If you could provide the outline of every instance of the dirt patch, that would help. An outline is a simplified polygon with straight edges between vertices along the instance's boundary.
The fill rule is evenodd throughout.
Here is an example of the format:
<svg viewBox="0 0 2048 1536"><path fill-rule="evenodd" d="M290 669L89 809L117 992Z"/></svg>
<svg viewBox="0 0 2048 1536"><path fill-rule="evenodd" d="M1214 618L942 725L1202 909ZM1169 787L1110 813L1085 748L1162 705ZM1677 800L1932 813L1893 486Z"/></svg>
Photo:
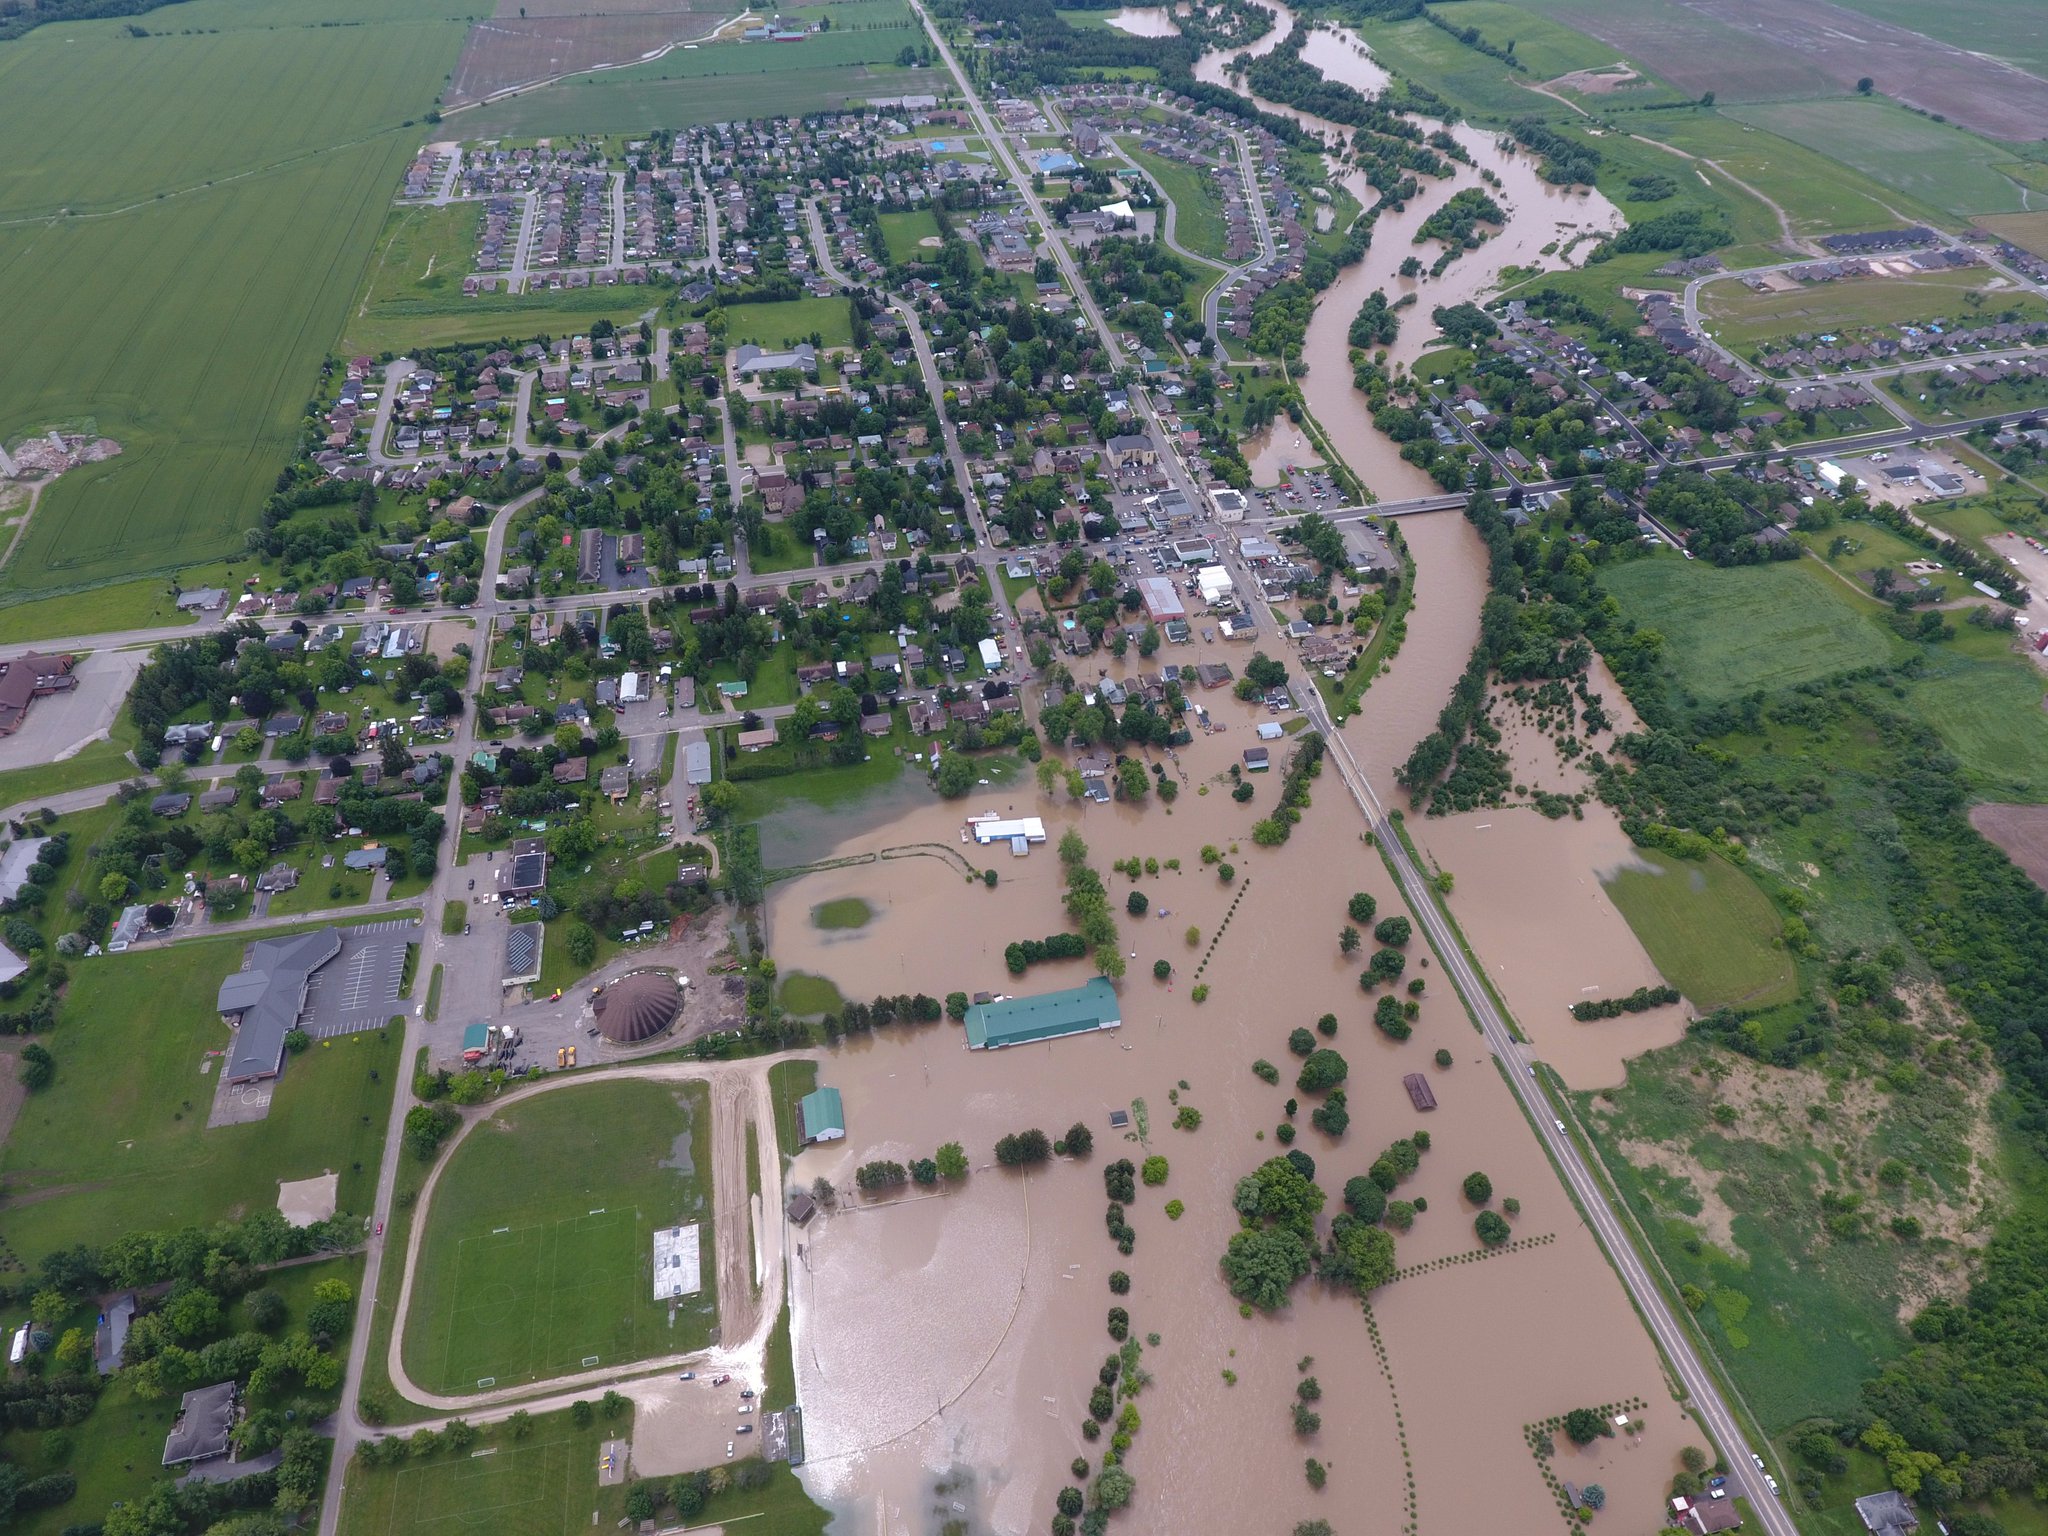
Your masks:
<svg viewBox="0 0 2048 1536"><path fill-rule="evenodd" d="M1973 827L1996 846L2038 885L2048 890L2048 806L2033 805L1984 804L1972 807L1968 814Z"/></svg>
<svg viewBox="0 0 2048 1536"><path fill-rule="evenodd" d="M27 1096L27 1091L18 1080L17 1059L22 1042L15 1039L0 1040L0 1146L4 1146Z"/></svg>
<svg viewBox="0 0 2048 1536"><path fill-rule="evenodd" d="M338 1174L329 1172L320 1176L294 1181L279 1181L278 1208L291 1226L306 1227L331 1218L336 1211L338 1199Z"/></svg>
<svg viewBox="0 0 2048 1536"><path fill-rule="evenodd" d="M496 17L476 24L467 37L445 100L452 106L475 105L498 92L604 66L636 62L671 45L706 38L727 18L727 11L694 11L672 5L658 11L625 9L620 13Z"/></svg>
<svg viewBox="0 0 2048 1536"><path fill-rule="evenodd" d="M1618 62L1612 65L1570 73L1547 82L1547 87L1553 90L1566 90L1585 95L1602 95L1646 84L1642 76L1626 63Z"/></svg>

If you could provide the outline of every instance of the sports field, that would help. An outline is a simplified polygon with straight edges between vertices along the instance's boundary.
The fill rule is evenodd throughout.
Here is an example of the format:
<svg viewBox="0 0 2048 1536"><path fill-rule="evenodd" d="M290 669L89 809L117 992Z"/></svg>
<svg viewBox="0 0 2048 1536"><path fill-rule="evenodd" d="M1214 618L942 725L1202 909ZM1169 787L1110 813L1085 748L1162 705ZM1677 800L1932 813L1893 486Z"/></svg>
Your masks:
<svg viewBox="0 0 2048 1536"><path fill-rule="evenodd" d="M426 135L422 123L462 35L446 4L411 5L402 0L187 0L175 23L200 35L131 37L122 21L48 25L0 51L0 222L0 355L9 360L0 390L0 440L88 414L125 447L120 457L67 474L48 491L15 559L0 577L0 602L64 591L188 564L237 548L286 457L313 373L335 338L401 169Z"/></svg>
<svg viewBox="0 0 2048 1536"><path fill-rule="evenodd" d="M1797 973L1789 953L1774 945L1781 925L1770 901L1747 875L1722 859L1685 860L1655 849L1637 852L1639 867L1622 870L1604 881L1605 889L1668 982L1704 1013L1726 1006L1752 1010L1790 1001L1798 995Z"/></svg>
<svg viewBox="0 0 2048 1536"><path fill-rule="evenodd" d="M1849 669L1889 662L1906 653L1907 647L1848 591L1810 561L1723 568L1662 552L1622 564L1602 573L1602 584L1640 626L1662 634L1664 659L1681 688L1707 703L1727 700L1757 689L1775 690Z"/></svg>
<svg viewBox="0 0 2048 1536"><path fill-rule="evenodd" d="M1885 186L1955 215L2019 211L2023 205L2019 187L1996 167L2013 162L2012 153L1953 125L1936 123L1883 100L1857 98L1802 102L1783 102L1723 108L1727 116L1765 129L1862 172Z"/></svg>
<svg viewBox="0 0 2048 1536"><path fill-rule="evenodd" d="M599 1460L604 1441L631 1435L631 1418L601 1419L578 1429L566 1410L533 1418L527 1436L518 1438L503 1422L482 1426L479 1441L467 1452L442 1451L430 1460L407 1460L388 1467L351 1466L340 1523L342 1536L453 1536L484 1528L499 1536L556 1536L578 1527L586 1527L606 1497L619 1497L599 1487Z"/></svg>
<svg viewBox="0 0 2048 1536"><path fill-rule="evenodd" d="M703 1086L599 1081L547 1094L492 1116L458 1147L440 1177L423 1241L404 1341L406 1368L422 1387L436 1391L474 1390L481 1382L505 1385L700 1348L716 1319L709 1181L710 1111ZM652 1244L655 1231L693 1222L698 1228L702 1288L673 1308L653 1299Z"/></svg>
<svg viewBox="0 0 2048 1536"><path fill-rule="evenodd" d="M907 262L932 255L935 249L921 242L940 238L936 217L928 209L913 212L882 213L879 217L888 260L893 263Z"/></svg>

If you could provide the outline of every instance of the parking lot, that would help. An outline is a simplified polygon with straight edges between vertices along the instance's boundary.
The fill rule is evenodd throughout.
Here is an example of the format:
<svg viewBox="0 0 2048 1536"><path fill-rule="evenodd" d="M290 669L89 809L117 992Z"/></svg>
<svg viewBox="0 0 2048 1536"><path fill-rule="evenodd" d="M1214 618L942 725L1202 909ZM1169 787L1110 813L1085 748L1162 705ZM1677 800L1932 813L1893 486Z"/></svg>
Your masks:
<svg viewBox="0 0 2048 1536"><path fill-rule="evenodd" d="M399 1011L399 996L408 945L419 942L421 930L417 919L399 919L342 929L342 952L310 978L301 1027L318 1039L381 1027Z"/></svg>

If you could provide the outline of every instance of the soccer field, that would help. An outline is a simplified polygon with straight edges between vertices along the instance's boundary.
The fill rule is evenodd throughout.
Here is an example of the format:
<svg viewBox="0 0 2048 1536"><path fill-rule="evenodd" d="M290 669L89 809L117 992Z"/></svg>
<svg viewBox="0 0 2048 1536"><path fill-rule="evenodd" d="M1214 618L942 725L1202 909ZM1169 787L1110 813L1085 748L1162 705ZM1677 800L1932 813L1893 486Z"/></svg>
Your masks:
<svg viewBox="0 0 2048 1536"><path fill-rule="evenodd" d="M507 1385L702 1347L716 1318L707 1194L711 1115L704 1087L622 1082L568 1088L494 1115L464 1141L441 1174L425 1234L404 1341L407 1370L426 1389L449 1392ZM671 1307L654 1299L652 1253L657 1230L698 1224L700 1288Z"/></svg>

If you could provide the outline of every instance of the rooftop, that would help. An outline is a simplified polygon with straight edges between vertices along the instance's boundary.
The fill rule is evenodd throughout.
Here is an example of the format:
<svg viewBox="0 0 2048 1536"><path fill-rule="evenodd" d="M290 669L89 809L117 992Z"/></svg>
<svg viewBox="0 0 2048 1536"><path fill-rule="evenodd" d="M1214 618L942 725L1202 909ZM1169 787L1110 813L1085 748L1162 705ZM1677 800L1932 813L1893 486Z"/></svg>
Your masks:
<svg viewBox="0 0 2048 1536"><path fill-rule="evenodd" d="M284 939L260 940L251 945L246 968L225 978L218 989L217 1008L222 1015L240 1015L224 1076L229 1083L276 1075L281 1068L285 1037L295 1026L304 1006L312 974L339 954L343 942L339 929L329 928Z"/></svg>
<svg viewBox="0 0 2048 1536"><path fill-rule="evenodd" d="M1057 1038L1071 1034L1120 1026L1120 1003L1111 984L1099 975L1078 987L1029 997L1011 998L970 1006L964 1021L970 1049L990 1049Z"/></svg>

